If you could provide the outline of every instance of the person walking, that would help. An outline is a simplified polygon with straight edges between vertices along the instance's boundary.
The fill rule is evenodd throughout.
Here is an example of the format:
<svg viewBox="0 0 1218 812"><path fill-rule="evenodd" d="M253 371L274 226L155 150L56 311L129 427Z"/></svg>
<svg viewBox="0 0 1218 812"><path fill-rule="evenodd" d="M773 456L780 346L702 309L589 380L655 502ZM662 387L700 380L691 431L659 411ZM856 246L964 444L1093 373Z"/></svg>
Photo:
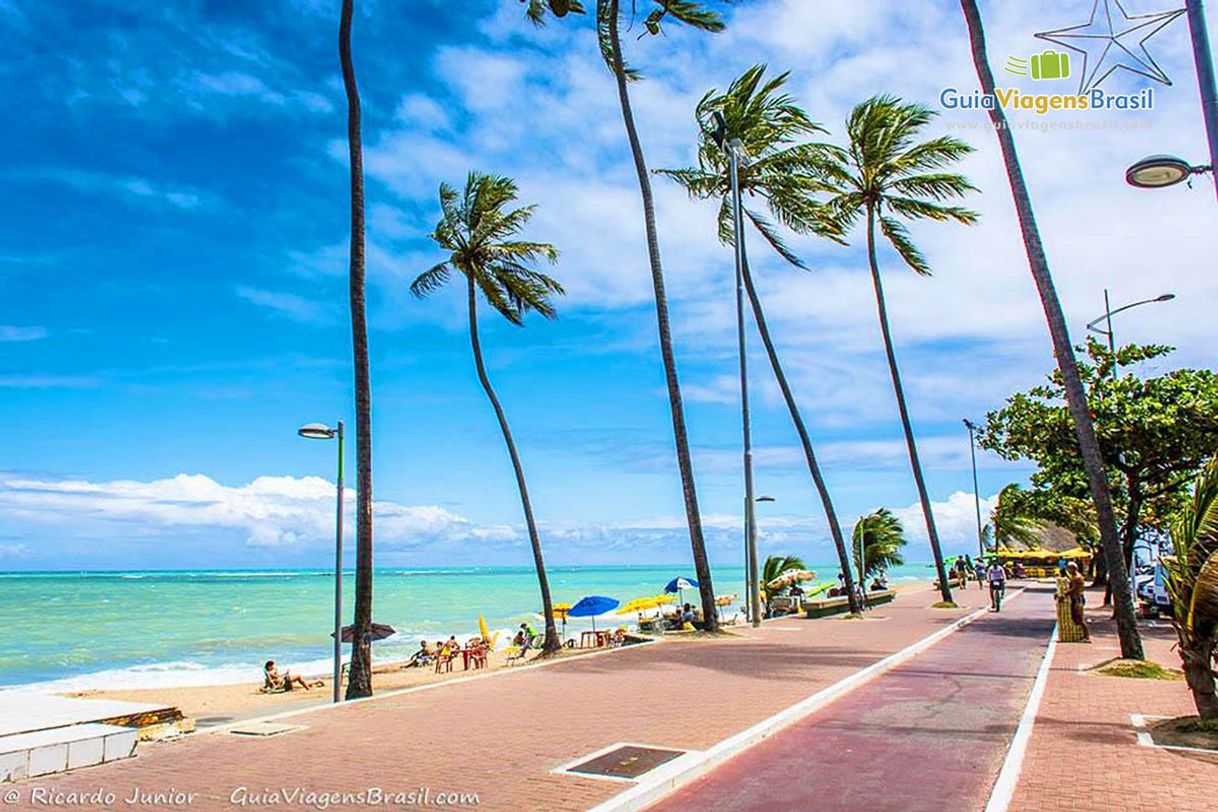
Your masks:
<svg viewBox="0 0 1218 812"><path fill-rule="evenodd" d="M979 589L984 589L986 581L986 567L984 562L981 558L974 562L974 570Z"/></svg>

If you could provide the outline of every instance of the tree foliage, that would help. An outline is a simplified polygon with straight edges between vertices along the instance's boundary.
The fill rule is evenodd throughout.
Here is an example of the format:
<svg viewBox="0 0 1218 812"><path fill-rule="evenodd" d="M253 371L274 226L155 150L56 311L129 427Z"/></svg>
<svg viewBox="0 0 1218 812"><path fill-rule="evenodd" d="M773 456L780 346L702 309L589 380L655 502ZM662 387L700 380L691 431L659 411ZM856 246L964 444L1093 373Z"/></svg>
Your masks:
<svg viewBox="0 0 1218 812"><path fill-rule="evenodd" d="M901 550L907 542L903 526L898 518L888 508L879 508L873 512L862 517L857 521L852 534L854 566L857 572L859 564L859 551L861 546L863 558L863 576L867 578L905 563Z"/></svg>
<svg viewBox="0 0 1218 812"><path fill-rule="evenodd" d="M1218 375L1209 370L1177 369L1156 376L1140 377L1130 371L1113 378L1113 356L1102 343L1090 339L1076 367L1087 389L1087 403L1094 422L1102 459L1112 486L1113 502L1122 526L1122 540L1128 557L1138 534L1148 528L1164 531L1185 500L1189 482L1218 446ZM1090 494L1073 423L1065 403L1061 375L1055 370L1045 384L1011 396L1003 408L990 413L978 437L979 444L1009 460L1030 460L1038 465L1025 503L1037 504L1036 514L1081 533L1084 539L1098 538L1092 512L1083 510ZM1165 357L1173 348L1157 345L1128 345L1118 349L1116 360L1122 368Z"/></svg>

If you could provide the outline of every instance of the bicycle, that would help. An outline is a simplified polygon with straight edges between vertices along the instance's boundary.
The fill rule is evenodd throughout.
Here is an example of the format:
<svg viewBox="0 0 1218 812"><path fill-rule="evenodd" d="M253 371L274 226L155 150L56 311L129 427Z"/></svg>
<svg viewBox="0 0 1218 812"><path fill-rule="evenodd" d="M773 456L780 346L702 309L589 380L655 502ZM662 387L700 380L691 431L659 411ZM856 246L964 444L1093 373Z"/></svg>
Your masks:
<svg viewBox="0 0 1218 812"><path fill-rule="evenodd" d="M994 612L1000 612L1005 591L1005 582L1001 581L990 581L990 593L992 608Z"/></svg>

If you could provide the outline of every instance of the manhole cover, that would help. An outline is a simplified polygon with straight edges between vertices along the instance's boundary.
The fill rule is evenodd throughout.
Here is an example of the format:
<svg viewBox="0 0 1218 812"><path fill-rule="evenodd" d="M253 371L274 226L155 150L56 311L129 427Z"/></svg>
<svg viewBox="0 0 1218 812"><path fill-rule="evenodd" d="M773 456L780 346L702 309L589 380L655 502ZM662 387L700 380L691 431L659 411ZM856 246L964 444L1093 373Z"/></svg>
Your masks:
<svg viewBox="0 0 1218 812"><path fill-rule="evenodd" d="M256 722L234 728L229 731L234 735L263 737L276 735L292 731L304 729L304 726L270 722Z"/></svg>
<svg viewBox="0 0 1218 812"><path fill-rule="evenodd" d="M568 768L566 772L630 780L634 779L684 754L684 751L657 748L634 745L624 745Z"/></svg>

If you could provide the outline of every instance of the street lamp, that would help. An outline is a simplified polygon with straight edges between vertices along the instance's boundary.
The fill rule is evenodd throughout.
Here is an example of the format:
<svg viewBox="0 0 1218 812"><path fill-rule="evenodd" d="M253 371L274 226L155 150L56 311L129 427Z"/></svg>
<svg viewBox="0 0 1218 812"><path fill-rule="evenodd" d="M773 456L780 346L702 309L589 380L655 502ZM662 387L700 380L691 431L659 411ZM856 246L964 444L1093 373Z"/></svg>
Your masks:
<svg viewBox="0 0 1218 812"><path fill-rule="evenodd" d="M1218 193L1218 158L1218 83L1216 83L1202 0L1186 0L1185 7L1190 33L1195 69L1202 105L1210 162L1210 166L1195 166L1175 156L1158 155L1143 159L1129 168L1126 173L1127 182L1140 188L1159 188L1177 184L1192 175L1208 171L1214 172L1215 191Z"/></svg>
<svg viewBox="0 0 1218 812"><path fill-rule="evenodd" d="M324 440L337 439L338 443L336 527L334 618L333 681L333 703L341 702L342 611L342 589L343 511L344 431L344 422L339 419L335 429L320 423L306 424L298 429L299 436L309 439L319 439Z"/></svg>
<svg viewBox="0 0 1218 812"><path fill-rule="evenodd" d="M977 469L975 450L975 433L978 427L967 418L962 421L970 433L970 451L971 457L978 539L979 558L984 558L985 552L983 538L983 527L981 517Z"/></svg>
<svg viewBox="0 0 1218 812"><path fill-rule="evenodd" d="M750 422L745 325L743 269L744 259L744 242L742 208L738 171L743 151L743 143L738 139L728 140L727 122L720 111L713 111L710 136L717 146L728 156L731 193L736 282L736 311L741 397L741 408L745 497L745 512L744 516L748 594L750 598L751 622L756 627L761 623L759 578L754 505L753 458Z"/></svg>
<svg viewBox="0 0 1218 812"><path fill-rule="evenodd" d="M1194 175L1212 171L1212 166L1195 166L1180 157L1163 154L1155 154L1139 160L1128 168L1125 175L1127 183L1138 188L1163 188L1175 185Z"/></svg>
<svg viewBox="0 0 1218 812"><path fill-rule="evenodd" d="M1087 331L1106 336L1112 360L1112 377L1115 382L1117 378L1117 363L1114 333L1112 323L1112 316L1124 311L1143 305L1170 301L1175 298L1175 294L1167 293L1151 299L1143 300L1128 304L1113 310L1110 306L1108 289L1104 289L1105 313L1089 322L1086 326ZM1100 321L1106 322L1106 329L1098 327Z"/></svg>

